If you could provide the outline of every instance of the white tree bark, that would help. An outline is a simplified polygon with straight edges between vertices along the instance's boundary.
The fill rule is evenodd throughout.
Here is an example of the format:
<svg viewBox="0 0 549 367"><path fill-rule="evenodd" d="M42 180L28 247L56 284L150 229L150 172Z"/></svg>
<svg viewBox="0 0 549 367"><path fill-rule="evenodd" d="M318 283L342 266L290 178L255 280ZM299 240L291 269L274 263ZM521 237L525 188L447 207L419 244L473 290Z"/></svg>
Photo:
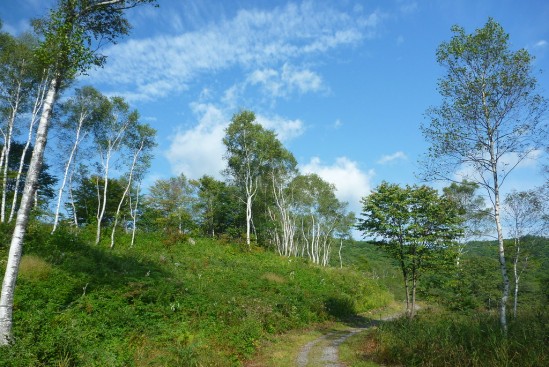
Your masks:
<svg viewBox="0 0 549 367"><path fill-rule="evenodd" d="M18 105L18 100L12 108L12 111L9 118L7 130L7 134L5 139L5 143L3 149L3 154L5 162L3 167L2 186L2 193L0 213L0 222L4 222L5 220L7 188L8 173L9 167L9 161L13 131L14 124L17 113Z"/></svg>
<svg viewBox="0 0 549 367"><path fill-rule="evenodd" d="M16 282L23 249L23 240L33 202L33 198L42 164L47 138L47 133L51 115L53 104L56 98L59 86L59 76L52 79L49 86L37 131L36 141L28 171L20 207L17 214L14 232L11 241L9 254L0 297L0 345L8 345L11 339L13 303Z"/></svg>
<svg viewBox="0 0 549 367"><path fill-rule="evenodd" d="M121 145L124 134L129 125L129 120L120 125L118 131L116 131L114 136L109 137L106 145L104 155L100 145L101 163L103 167L103 177L104 183L102 197L102 203L100 202L100 209L97 216L97 224L95 245L99 244L101 235L101 225L106 209L107 202L108 184L111 156L119 147Z"/></svg>
<svg viewBox="0 0 549 367"><path fill-rule="evenodd" d="M4 222L6 213L7 189L7 182L9 166L9 158L11 149L11 145L13 137L13 132L16 118L19 112L19 110L23 97L23 86L21 77L25 74L26 64L26 60L21 60L20 78L17 79L13 94L8 92L8 95L12 95L13 99L8 97L10 106L10 115L8 119L7 130L7 134L2 132L4 139L4 145L2 151L2 158L0 161L3 165L3 172L2 195L0 213L0 222Z"/></svg>
<svg viewBox="0 0 549 367"><path fill-rule="evenodd" d="M140 190L141 184L139 181L136 188L136 193L135 206L132 206L131 195L130 196L130 204L129 202L130 208L130 217L131 215L133 225L132 226L132 235L131 240L130 247L133 247L135 242L136 227L138 211L139 201Z"/></svg>
<svg viewBox="0 0 549 367"><path fill-rule="evenodd" d="M507 316L506 312L510 289L510 283L506 264L505 255L504 240L500 217L500 211L499 188L497 184L495 186L495 203L494 207L495 213L495 218L498 240L498 257L503 281L502 294L500 305L500 323L504 332L507 333Z"/></svg>
<svg viewBox="0 0 549 367"><path fill-rule="evenodd" d="M63 192L66 185L72 163L77 151L79 145L84 138L87 134L81 135L83 125L86 118L87 114L83 111L79 118L77 127L75 133L75 139L64 168L64 173L61 185L58 192L58 196L55 213L53 226L51 234L53 234L58 226L60 209L62 200Z"/></svg>
<svg viewBox="0 0 549 367"><path fill-rule="evenodd" d="M129 192L131 187L134 170L139 156L144 146L144 139L138 148L134 153L132 163L130 169L128 178L128 182L124 191L121 199L118 205L117 210L115 216L115 221L112 229L111 236L111 240L110 249L114 248L115 242L114 240L115 236L116 229L118 222L121 208L125 199Z"/></svg>
<svg viewBox="0 0 549 367"><path fill-rule="evenodd" d="M22 172L24 167L24 160L33 138L34 128L38 119L39 112L42 107L48 88L48 79L46 76L41 82L38 87L38 91L34 103L27 136L27 140L23 149L20 159L18 171L15 182L14 194L13 198L9 217L8 222L12 221L16 211L18 196L19 188L21 181Z"/></svg>

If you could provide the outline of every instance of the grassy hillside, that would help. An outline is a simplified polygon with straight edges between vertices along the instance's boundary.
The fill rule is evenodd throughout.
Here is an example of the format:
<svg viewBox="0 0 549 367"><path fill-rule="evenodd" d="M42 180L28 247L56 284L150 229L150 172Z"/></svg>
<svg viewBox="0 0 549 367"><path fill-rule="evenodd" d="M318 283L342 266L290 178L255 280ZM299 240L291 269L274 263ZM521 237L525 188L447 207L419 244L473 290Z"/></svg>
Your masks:
<svg viewBox="0 0 549 367"><path fill-rule="evenodd" d="M393 298L374 281L366 279L361 272L345 269L316 267L302 259L286 258L258 249L251 250L206 239L197 239L193 245L188 241L167 244L160 237L141 237L134 248L127 248L123 239L113 251L93 244L85 233L58 232L50 237L48 229L35 224L28 234L16 294L14 316L15 345L0 351L0 366L237 366L253 354L260 340L268 335L382 306ZM8 249L0 247L0 257L4 267Z"/></svg>

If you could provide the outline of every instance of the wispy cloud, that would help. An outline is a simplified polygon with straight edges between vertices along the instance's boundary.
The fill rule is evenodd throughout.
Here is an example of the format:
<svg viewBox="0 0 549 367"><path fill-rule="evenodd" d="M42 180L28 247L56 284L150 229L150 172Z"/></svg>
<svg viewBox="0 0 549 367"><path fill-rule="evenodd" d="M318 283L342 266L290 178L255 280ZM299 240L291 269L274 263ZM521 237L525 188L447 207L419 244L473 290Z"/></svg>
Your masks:
<svg viewBox="0 0 549 367"><path fill-rule="evenodd" d="M534 44L534 47L537 48L543 48L547 46L548 42L545 40L540 40Z"/></svg>
<svg viewBox="0 0 549 367"><path fill-rule="evenodd" d="M267 94L273 97L287 97L295 91L301 94L312 92L317 92L324 89L322 78L316 73L308 69L298 69L285 62L281 69L277 70L270 68L256 70L247 77L247 82L252 85L261 85Z"/></svg>
<svg viewBox="0 0 549 367"><path fill-rule="evenodd" d="M403 14L409 14L414 13L418 10L418 6L417 2L413 1L412 2L408 2L404 1L406 2L402 2L399 8L400 12Z"/></svg>
<svg viewBox="0 0 549 367"><path fill-rule="evenodd" d="M320 90L323 80L314 72L305 68L291 68L291 60L306 57L313 58L317 55L343 46L355 44L366 38L374 37L381 16L375 14L347 14L336 9L322 7L311 2L305 2L299 5L291 4L268 11L252 10L241 10L231 19L223 20L192 32L175 35L164 35L125 42L108 48L105 52L110 59L104 69L91 73L90 78L111 88L130 99L139 100L153 100L184 89L195 78L203 74L223 71L234 67L259 70L254 79L268 88L275 88L277 83L301 93ZM284 65L280 71L275 68L280 64ZM169 21L177 23L176 18Z"/></svg>
<svg viewBox="0 0 549 367"><path fill-rule="evenodd" d="M407 158L406 154L402 151L398 151L394 153L389 155L385 155L380 158L377 162L379 164L386 164L399 160L406 160Z"/></svg>

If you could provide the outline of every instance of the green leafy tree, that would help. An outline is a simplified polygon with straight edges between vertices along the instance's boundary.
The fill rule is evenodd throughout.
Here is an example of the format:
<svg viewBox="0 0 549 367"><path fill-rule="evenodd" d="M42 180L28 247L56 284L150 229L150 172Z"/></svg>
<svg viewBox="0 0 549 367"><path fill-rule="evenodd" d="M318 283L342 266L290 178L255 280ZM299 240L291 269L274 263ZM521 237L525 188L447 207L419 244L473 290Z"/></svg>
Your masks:
<svg viewBox="0 0 549 367"><path fill-rule="evenodd" d="M498 254L502 278L502 295L500 305L500 325L507 331L506 310L510 288L509 277L506 264L503 232L501 223L500 194L501 186L515 167L535 150L547 148L547 123L542 117L547 108L546 100L536 92L537 82L532 72L532 57L526 50L510 51L509 46L509 37L498 23L490 18L484 27L476 30L473 34L467 34L461 26L452 27L453 37L449 42L443 42L437 50L437 62L446 69L446 75L439 82L439 91L442 97L441 106L430 108L426 114L431 123L422 126L423 134L431 144L425 164L425 176L429 179L453 179L455 171L472 172L466 178L475 182L485 189L492 205L492 212L499 245Z"/></svg>
<svg viewBox="0 0 549 367"><path fill-rule="evenodd" d="M180 176L156 180L154 184L149 188L149 192L145 199L145 205L148 211L147 215L150 221L155 222L159 229L169 234L182 234L187 233L195 227L195 209L196 202L195 187L182 173Z"/></svg>
<svg viewBox="0 0 549 367"><path fill-rule="evenodd" d="M118 158L118 162L122 164L126 160L124 155L134 142L131 135L137 135L131 132L138 131L139 117L137 110L131 110L129 105L120 97L113 97L108 100L106 117L101 123L94 126L94 138L95 146L99 154L99 163L97 166L103 177L104 186L102 192L103 198L101 202L102 206L98 213L96 236L96 244L100 242L102 217L105 211L107 202L109 177L111 173L111 167L115 158Z"/></svg>
<svg viewBox="0 0 549 367"><path fill-rule="evenodd" d="M442 252L452 248L456 239L461 235L459 209L455 202L444 197L438 195L437 191L426 186L407 186L403 189L398 185L384 182L368 196L362 199L363 208L362 217L358 221L357 228L363 232L365 237L371 236L380 241L383 248L398 261L403 277L406 298L407 316L412 319L415 312L416 290L419 279L425 267L436 260Z"/></svg>
<svg viewBox="0 0 549 367"><path fill-rule="evenodd" d="M23 187L17 184L19 180L25 180L28 170L31 158L32 150L32 145L29 149L25 149L25 144L13 142L8 162L7 179L5 183L6 189L6 199L15 201L13 204L16 211L19 207L21 194L22 194ZM49 165L45 163L38 179L38 185L35 193L34 202L34 206L39 207L46 208L48 204L55 196L54 187L57 181L56 177L51 174Z"/></svg>
<svg viewBox="0 0 549 367"><path fill-rule="evenodd" d="M285 149L273 131L264 129L261 125L255 122L255 114L250 111L243 111L234 115L226 131L226 135L223 140L227 150L226 157L228 165L225 173L232 178L233 182L241 191L241 200L245 203L246 211L246 242L249 247L251 243L250 236L253 225L253 204L258 191L262 185L268 183L270 172L277 167L295 165L295 160L292 154Z"/></svg>
<svg viewBox="0 0 549 367"><path fill-rule="evenodd" d="M124 189L126 185L125 181L112 178L108 179L109 194L106 198L106 203L103 203L103 197L102 193L105 185L103 176L93 175L82 178L73 191L73 198L74 202L72 207L76 208L76 217L79 225L91 225L96 224L100 217L101 219L101 226L104 227L113 223L115 219L118 205L123 195ZM98 214L104 207L104 214L101 218Z"/></svg>
<svg viewBox="0 0 549 367"><path fill-rule="evenodd" d="M36 133L35 144L11 241L7 264L0 297L0 345L7 345L11 339L13 303L14 291L22 253L23 239L25 235L33 198L42 164L52 112L59 91L76 76L95 66L101 66L106 58L97 52L97 46L104 42L115 42L117 38L128 33L130 26L124 15L124 10L145 3L153 3L155 0L58 0L56 8L50 11L49 16L34 21L34 28L41 38L35 53L47 73L49 80Z"/></svg>
<svg viewBox="0 0 549 367"><path fill-rule="evenodd" d="M37 39L29 34L25 34L19 37L13 37L6 33L0 33L0 134L3 140L0 158L0 168L3 183L0 207L0 221L5 222L7 203L7 186L9 165L5 163L11 160L10 156L13 139L21 127L22 115L28 112L31 107L32 93L35 89L40 89L40 74L37 61L33 51L36 46ZM13 218L15 204L18 200L15 195L12 205L9 221ZM33 112L31 119L31 128L34 121L35 115Z"/></svg>
<svg viewBox="0 0 549 367"><path fill-rule="evenodd" d="M244 225L244 220L243 213L241 209L242 206L238 198L238 191L236 187L228 185L225 182L219 181L210 176L205 175L194 183L198 187L197 208L200 213L198 221L203 233L215 237L216 235L227 234L235 229L240 228Z"/></svg>

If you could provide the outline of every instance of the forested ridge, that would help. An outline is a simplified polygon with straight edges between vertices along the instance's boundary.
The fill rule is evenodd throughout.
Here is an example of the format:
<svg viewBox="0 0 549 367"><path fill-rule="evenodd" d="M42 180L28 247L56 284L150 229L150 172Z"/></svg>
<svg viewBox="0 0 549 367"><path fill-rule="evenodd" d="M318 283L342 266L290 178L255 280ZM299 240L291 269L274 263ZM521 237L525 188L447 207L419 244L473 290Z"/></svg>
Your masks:
<svg viewBox="0 0 549 367"><path fill-rule="evenodd" d="M225 168L220 179L207 175L195 179L181 174L146 185L156 143L156 132L123 97L105 95L91 85L73 87L79 76L108 62L95 43L112 42L130 31L125 10L156 3L152 0L110 1L60 0L56 8L33 23L35 32L15 37L0 29L0 261L3 277L0 311L0 366L238 366L254 359L268 341L283 337L283 333L333 322L345 322L363 313L403 302L403 317L349 340L349 364L360 365L367 360L390 365L481 366L540 366L548 364L549 290L548 183L530 191L502 190L514 168L535 153L546 159L548 148L547 99L539 94L531 69L532 58L526 50L510 51L506 32L492 19L472 34L455 25L451 41L441 43L435 57L446 73L439 81L442 105L429 108L421 129L430 146L422 160L419 175L428 182L443 181L445 186L424 184L402 185L383 181L361 200L361 213L350 212L348 203L338 200L335 186L315 174L301 173L293 153L286 148L275 132L260 125L253 110L236 110L223 136ZM473 173L465 178L454 175L465 167ZM512 166L506 160L511 153L518 162ZM539 174L548 176L547 162Z"/></svg>

